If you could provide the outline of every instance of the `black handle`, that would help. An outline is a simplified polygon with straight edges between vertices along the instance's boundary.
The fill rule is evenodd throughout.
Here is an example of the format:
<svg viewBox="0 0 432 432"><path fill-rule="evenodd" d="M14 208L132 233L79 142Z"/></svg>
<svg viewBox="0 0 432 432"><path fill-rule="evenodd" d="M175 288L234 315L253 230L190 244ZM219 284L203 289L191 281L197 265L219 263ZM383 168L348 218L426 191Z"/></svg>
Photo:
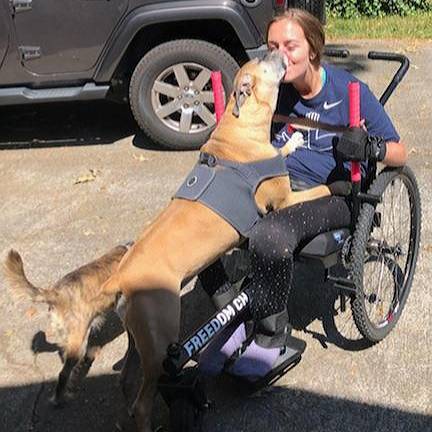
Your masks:
<svg viewBox="0 0 432 432"><path fill-rule="evenodd" d="M350 54L349 50L345 49L331 48L325 48L324 50L324 54L325 56L343 58L347 58Z"/></svg>
<svg viewBox="0 0 432 432"><path fill-rule="evenodd" d="M380 98L380 103L385 106L385 104L398 85L402 80L409 69L410 63L409 59L405 55L401 54L385 52L370 51L368 54L368 58L374 60L382 60L387 61L398 62L401 64L392 79L390 83Z"/></svg>

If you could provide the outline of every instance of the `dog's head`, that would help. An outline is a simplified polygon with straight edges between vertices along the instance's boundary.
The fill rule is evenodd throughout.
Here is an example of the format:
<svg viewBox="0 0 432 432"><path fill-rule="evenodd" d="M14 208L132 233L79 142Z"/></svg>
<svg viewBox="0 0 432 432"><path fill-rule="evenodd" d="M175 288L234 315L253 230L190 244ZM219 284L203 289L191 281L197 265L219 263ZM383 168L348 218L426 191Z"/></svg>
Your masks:
<svg viewBox="0 0 432 432"><path fill-rule="evenodd" d="M277 51L273 51L268 53L262 60L254 59L245 64L238 73L235 79L233 96L235 101L232 113L235 117L240 117L240 110L247 102L252 97L255 103L269 105L273 113L276 108L277 99L280 83L285 74L287 65L283 56Z"/></svg>

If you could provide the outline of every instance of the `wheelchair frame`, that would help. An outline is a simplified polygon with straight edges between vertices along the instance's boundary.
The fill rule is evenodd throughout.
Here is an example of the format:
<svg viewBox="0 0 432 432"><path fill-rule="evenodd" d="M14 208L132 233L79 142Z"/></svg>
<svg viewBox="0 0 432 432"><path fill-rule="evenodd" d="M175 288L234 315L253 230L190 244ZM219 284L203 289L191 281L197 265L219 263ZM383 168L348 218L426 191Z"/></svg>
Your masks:
<svg viewBox="0 0 432 432"><path fill-rule="evenodd" d="M411 287L417 259L421 226L421 214L420 197L415 176L409 167L385 168L377 175L377 163L370 163L361 189L360 184L353 183L352 201L353 205L353 216L350 229L335 230L321 234L310 241L297 255L298 260L319 260L324 266L326 280L332 281L340 296L341 310L345 311L347 296L350 300L354 321L362 336L372 344L379 342L391 331L401 314ZM165 372L159 383L159 389L170 410L172 430L179 431L200 431L203 413L209 406L202 380L195 368L184 368L187 362L195 357L224 329L235 322L240 322L247 312L250 298L246 288L221 309L217 311L202 325L181 343L170 344L163 365ZM367 302L377 302L377 294L365 295L363 286L364 266L369 258L364 256L369 252L372 257L374 244L369 244L371 235L374 229L380 229L383 222L382 212L376 211L378 205L382 204L389 185L393 185L399 180L407 190L410 209L410 234L407 256L408 273L403 275L402 296L392 300L392 308L385 320L377 325L371 321L367 311ZM368 53L368 59L398 62L400 66L379 100L384 106L409 69L409 60L405 55L372 51ZM393 262L403 252L400 245L389 245L385 237L380 246L384 251L381 258L378 252L374 259L388 267L393 265L389 273L398 273L399 266L386 258L386 254L394 255ZM328 247L330 251L323 254L313 254L314 242L327 244L333 240L336 232L342 237L343 243L339 239ZM341 257L348 272L348 277L335 277L330 274L330 268L341 261ZM326 49L326 56L348 58L349 50ZM293 366L300 361L302 352L292 361Z"/></svg>

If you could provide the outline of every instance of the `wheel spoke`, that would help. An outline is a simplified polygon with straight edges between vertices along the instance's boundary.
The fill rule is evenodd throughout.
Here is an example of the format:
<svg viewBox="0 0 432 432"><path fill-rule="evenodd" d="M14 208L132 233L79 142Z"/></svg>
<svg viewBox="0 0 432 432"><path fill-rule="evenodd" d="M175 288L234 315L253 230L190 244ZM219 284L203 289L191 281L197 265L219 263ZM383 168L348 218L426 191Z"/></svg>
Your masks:
<svg viewBox="0 0 432 432"><path fill-rule="evenodd" d="M162 81L156 81L153 86L153 90L161 94L174 98L178 97L181 91L180 88Z"/></svg>
<svg viewBox="0 0 432 432"><path fill-rule="evenodd" d="M198 97L201 103L214 103L214 97L212 92L210 91L202 91Z"/></svg>
<svg viewBox="0 0 432 432"><path fill-rule="evenodd" d="M181 133L187 133L190 131L192 120L193 112L192 108L187 110L183 110L180 119L180 126L179 128Z"/></svg>
<svg viewBox="0 0 432 432"><path fill-rule="evenodd" d="M184 65L180 64L173 66L173 68L175 76L180 88L182 88L186 86L189 86L190 82L190 80Z"/></svg>
<svg viewBox="0 0 432 432"><path fill-rule="evenodd" d="M170 102L169 102L158 109L156 110L156 114L162 119L166 117L176 111L180 108L180 104L178 100L176 99Z"/></svg>
<svg viewBox="0 0 432 432"><path fill-rule="evenodd" d="M192 84L195 89L198 90L202 90L207 83L209 82L211 74L209 70L207 69L203 69L195 79Z"/></svg>
<svg viewBox="0 0 432 432"><path fill-rule="evenodd" d="M213 113L205 106L201 104L199 108L196 109L196 114L205 122L207 126L213 126L215 123L215 117Z"/></svg>

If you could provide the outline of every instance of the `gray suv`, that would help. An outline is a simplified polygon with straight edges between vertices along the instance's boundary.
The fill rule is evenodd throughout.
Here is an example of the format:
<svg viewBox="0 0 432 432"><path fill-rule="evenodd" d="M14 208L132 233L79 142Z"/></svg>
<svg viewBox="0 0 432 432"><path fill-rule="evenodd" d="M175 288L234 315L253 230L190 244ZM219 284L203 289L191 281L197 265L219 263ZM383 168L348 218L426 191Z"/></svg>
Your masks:
<svg viewBox="0 0 432 432"><path fill-rule="evenodd" d="M209 73L213 70L221 70L225 92L229 94L232 80L239 66L250 58L260 55L265 49L264 41L266 27L276 10L291 6L307 8L323 19L324 1L246 0L0 0L0 105L39 103L110 98L129 103L138 125L156 144L173 149L196 149L205 141L215 124L213 100Z"/></svg>

